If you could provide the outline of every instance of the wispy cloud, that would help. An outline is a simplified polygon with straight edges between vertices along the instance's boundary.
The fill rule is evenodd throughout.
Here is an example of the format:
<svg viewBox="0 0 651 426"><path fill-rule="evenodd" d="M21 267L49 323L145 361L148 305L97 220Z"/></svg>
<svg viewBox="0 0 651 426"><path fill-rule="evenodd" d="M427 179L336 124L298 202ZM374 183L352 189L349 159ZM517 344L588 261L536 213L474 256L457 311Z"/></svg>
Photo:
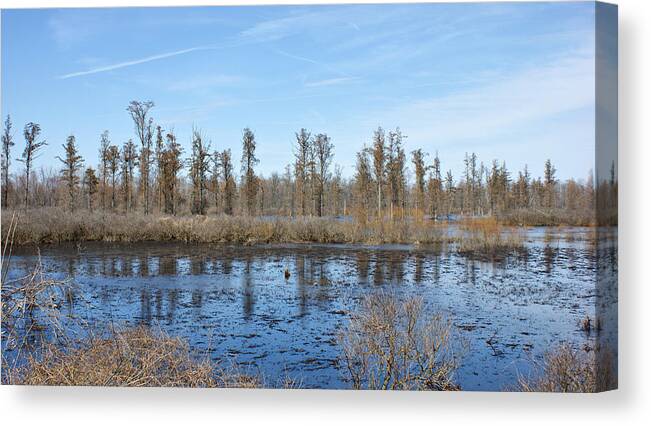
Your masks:
<svg viewBox="0 0 651 426"><path fill-rule="evenodd" d="M197 51L217 49L217 46L199 46L160 54L144 57L139 59L111 64L90 69L66 74L56 77L59 79L66 79L105 72L119 69L154 61L181 55Z"/></svg>
<svg viewBox="0 0 651 426"><path fill-rule="evenodd" d="M591 107L594 103L594 58L590 55L584 57L568 57L520 71L487 84L481 84L442 96L413 100L382 112L378 111L372 114L377 114L387 121L401 123L401 127L409 130L410 142L421 143L434 137L451 145L472 140L479 141L498 136L508 131L512 131L533 122L538 122L582 108ZM368 125L375 123L379 116L375 115L366 121Z"/></svg>
<svg viewBox="0 0 651 426"><path fill-rule="evenodd" d="M312 87L310 88L336 85L346 83L357 80L359 79L355 77L338 77L340 78L335 78L319 80L315 81L307 82L303 83L305 87Z"/></svg>
<svg viewBox="0 0 651 426"><path fill-rule="evenodd" d="M283 50L278 49L274 49L273 52L286 57L299 61L301 61L313 64L323 68L333 73L349 79L353 78L349 74L327 63L318 61L310 58L289 53Z"/></svg>
<svg viewBox="0 0 651 426"><path fill-rule="evenodd" d="M188 91L217 86L232 85L241 83L246 80L244 77L237 75L225 75L215 75L201 76L175 81L166 88L171 91Z"/></svg>

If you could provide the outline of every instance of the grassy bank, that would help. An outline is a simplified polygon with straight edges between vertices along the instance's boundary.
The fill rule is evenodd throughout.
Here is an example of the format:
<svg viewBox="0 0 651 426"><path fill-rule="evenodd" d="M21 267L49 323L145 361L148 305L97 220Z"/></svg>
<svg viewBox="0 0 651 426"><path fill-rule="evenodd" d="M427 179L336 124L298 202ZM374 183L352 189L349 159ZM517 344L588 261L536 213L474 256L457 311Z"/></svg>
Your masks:
<svg viewBox="0 0 651 426"><path fill-rule="evenodd" d="M247 245L276 243L389 244L395 243L442 246L451 243L460 254L478 258L495 259L500 258L524 246L524 239L515 227L504 227L494 218L467 219L459 223L456 232L450 232L447 224L427 220L377 221L362 223L354 221L343 221L332 218L303 217L297 218L253 218L238 216L166 216L134 214L130 215L81 212L73 213L59 209L37 209L18 213L18 219L11 225L13 212L2 212L2 237L5 241L10 228L14 245L38 245L71 242L99 241L104 242L137 242L141 241L199 243L221 243Z"/></svg>
<svg viewBox="0 0 651 426"><path fill-rule="evenodd" d="M72 213L58 209L36 209L21 213L13 240L17 245L88 241L123 242L148 241L177 241L189 243L222 243L245 244L268 243L360 243L364 244L409 243L435 244L451 241L442 227L427 221L408 221L400 222L380 221L363 224L317 217L264 219L236 216L164 216L135 214L131 215L80 212ZM3 238L11 220L11 212L2 212L2 228Z"/></svg>
<svg viewBox="0 0 651 426"><path fill-rule="evenodd" d="M46 345L41 351L43 355L29 358L26 364L17 368L4 368L3 383L29 385L158 387L191 387L252 388L260 387L264 384L260 376L241 373L235 365L227 368L208 360L198 360L192 356L192 351L184 340L153 332L145 328L133 328L113 331L103 338L89 338L73 349L66 350L52 344Z"/></svg>
<svg viewBox="0 0 651 426"><path fill-rule="evenodd" d="M500 223L507 226L597 226L597 218L595 212L591 210L574 210L570 211L563 209L549 209L545 210L533 209L519 209L504 215L499 218ZM616 222L616 218L604 223Z"/></svg>

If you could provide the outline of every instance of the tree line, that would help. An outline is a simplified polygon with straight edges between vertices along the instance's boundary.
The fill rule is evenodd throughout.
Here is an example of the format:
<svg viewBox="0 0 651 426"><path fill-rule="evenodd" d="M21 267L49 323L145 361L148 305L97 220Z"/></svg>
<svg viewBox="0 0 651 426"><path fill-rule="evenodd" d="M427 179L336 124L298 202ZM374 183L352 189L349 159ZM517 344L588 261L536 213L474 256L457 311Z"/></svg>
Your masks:
<svg viewBox="0 0 651 426"><path fill-rule="evenodd" d="M41 126L31 122L23 126L24 149L16 160L24 165L22 172L11 174L11 153L15 143L11 118L6 116L2 137L2 207L7 208L64 207L72 211L80 209L127 213L158 214L204 214L294 216L354 216L358 221L404 219L408 217L448 218L453 215L474 216L502 216L517 210L583 212L593 212L601 197L607 206L616 205L617 183L613 164L610 180L596 187L590 172L584 180L559 181L552 160L545 160L543 177L532 178L527 166L515 174L497 159L485 165L474 152L465 154L463 174L455 178L450 170L444 171L438 153L431 157L422 148L406 153L403 146L404 137L399 128L387 131L380 127L374 133L370 142L357 153L354 177L344 179L341 166L334 164L334 144L326 133L313 134L304 128L294 134L292 159L282 172L273 172L267 178L257 173L257 140L254 132L248 128L242 129L240 175L236 175L231 149L213 149L211 141L197 128L192 131L190 151L187 155L173 130L165 131L151 116L153 101L133 101L125 108L133 122L135 138L120 144L113 143L107 130L100 135L97 166L87 165L79 152L75 135L69 135L62 147L60 172L34 169L34 162L47 142L41 138Z"/></svg>

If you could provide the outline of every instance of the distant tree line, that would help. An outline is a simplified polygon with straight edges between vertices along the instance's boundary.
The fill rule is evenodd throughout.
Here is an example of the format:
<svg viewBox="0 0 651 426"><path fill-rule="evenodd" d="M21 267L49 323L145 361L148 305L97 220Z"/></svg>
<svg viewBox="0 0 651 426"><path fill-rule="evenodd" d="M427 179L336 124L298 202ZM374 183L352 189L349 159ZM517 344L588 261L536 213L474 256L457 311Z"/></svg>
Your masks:
<svg viewBox="0 0 651 426"><path fill-rule="evenodd" d="M241 175L236 176L231 149L213 149L212 144L199 129L192 129L191 151L186 155L174 132L155 125L151 114L154 102L132 101L126 108L133 122L137 143L130 139L120 145L111 141L109 132L104 130L99 139L99 162L96 167L87 165L79 153L75 135L70 135L62 146L61 169L56 173L43 169L35 170L34 162L47 141L41 139L41 126L30 122L24 126L24 150L16 160L23 163L23 171L11 173L12 153L15 143L11 118L6 116L2 137L2 207L7 208L62 206L72 211L80 208L122 213L139 212L143 214L205 214L292 216L352 216L363 223L372 220L401 220L408 217L445 219L454 215L471 216L500 216L523 210L547 213L561 210L565 212L594 212L596 207L616 210L617 183L613 164L610 180L595 186L591 172L585 180L559 181L551 159L544 162L544 177L533 178L527 167L515 173L499 160L482 163L474 152L465 154L463 174L455 178L450 170L444 171L438 153L431 157L422 148L406 153L400 129L386 131L380 126L374 133L370 142L357 153L354 177L343 178L341 166L334 164L334 144L326 133L313 134L306 129L297 130L293 144L293 159L283 170L265 177L257 173L257 139L249 127L242 131Z"/></svg>

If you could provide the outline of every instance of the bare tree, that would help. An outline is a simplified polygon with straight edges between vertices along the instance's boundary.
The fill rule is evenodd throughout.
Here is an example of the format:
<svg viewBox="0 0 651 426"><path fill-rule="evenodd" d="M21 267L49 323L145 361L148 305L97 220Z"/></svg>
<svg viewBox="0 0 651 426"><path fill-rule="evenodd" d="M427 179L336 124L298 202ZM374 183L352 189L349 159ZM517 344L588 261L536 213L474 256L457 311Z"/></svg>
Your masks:
<svg viewBox="0 0 651 426"><path fill-rule="evenodd" d="M124 143L122 150L122 156L121 160L122 164L122 178L124 202L125 204L124 208L127 213L131 211L134 205L133 200L133 191L134 171L138 164L138 156L135 144L130 138L128 141Z"/></svg>
<svg viewBox="0 0 651 426"><path fill-rule="evenodd" d="M317 134L314 139L314 148L316 159L317 178L316 193L316 198L317 216L321 217L323 214L323 203L325 187L327 181L329 177L329 170L334 154L334 146L327 134Z"/></svg>
<svg viewBox="0 0 651 426"><path fill-rule="evenodd" d="M387 183L390 203L390 217L394 219L394 209L399 206L404 215L404 196L406 184L405 169L406 157L402 145L403 136L399 128L394 131L389 131L389 143L386 152Z"/></svg>
<svg viewBox="0 0 651 426"><path fill-rule="evenodd" d="M259 162L255 155L256 143L254 133L248 128L243 129L242 148L242 182L246 206L246 213L251 216L255 214L255 205L258 188L257 178L254 169L255 165Z"/></svg>
<svg viewBox="0 0 651 426"><path fill-rule="evenodd" d="M295 177L297 189L300 195L300 214L304 217L307 213L307 192L309 185L310 153L312 149L311 144L312 140L311 135L306 129L302 128L299 132L295 133L296 138L295 159Z"/></svg>
<svg viewBox="0 0 651 426"><path fill-rule="evenodd" d="M368 220L370 210L372 194L373 193L372 184L371 166L369 156L369 149L365 147L357 153L356 172L354 180L355 184L355 214L358 220L364 223Z"/></svg>
<svg viewBox="0 0 651 426"><path fill-rule="evenodd" d="M134 123L136 134L141 143L140 168L140 185L143 201L144 213L149 215L150 211L149 201L150 185L150 176L151 154L153 131L153 119L148 116L149 111L154 107L154 103L150 101L141 102L132 100L127 109Z"/></svg>
<svg viewBox="0 0 651 426"><path fill-rule="evenodd" d="M385 147L385 131L380 127L374 132L372 151L373 163L373 169L377 191L377 215L379 219L381 219L382 213L382 195L385 177L385 162L386 158Z"/></svg>
<svg viewBox="0 0 651 426"><path fill-rule="evenodd" d="M30 122L24 126L24 136L26 143L21 159L17 160L25 163L25 182L24 205L25 207L29 207L29 187L31 171L34 159L37 157L38 153L43 146L47 145L46 141L39 141L37 140L41 132L41 128L37 123Z"/></svg>
<svg viewBox="0 0 651 426"><path fill-rule="evenodd" d="M416 183L415 182L416 198L416 208L417 214L421 214L424 208L425 192L425 175L427 171L427 168L425 164L425 158L426 154L420 149L412 151L412 162L414 166L415 177Z"/></svg>
<svg viewBox="0 0 651 426"><path fill-rule="evenodd" d="M550 208L555 208L555 187L557 182L555 176L556 170L552 164L550 159L547 159L545 163L544 170L544 178L545 200L545 207Z"/></svg>
<svg viewBox="0 0 651 426"><path fill-rule="evenodd" d="M233 166L230 148L221 152L219 156L220 166L220 170L222 174L222 179L224 186L224 213L228 215L232 215L234 210L234 203L236 192L236 186L233 174Z"/></svg>
<svg viewBox="0 0 651 426"><path fill-rule="evenodd" d="M441 206L443 197L443 185L441 173L441 166L439 157L437 152L430 170L430 174L428 184L428 190L430 201L430 214L435 221L441 210Z"/></svg>
<svg viewBox="0 0 651 426"><path fill-rule="evenodd" d="M117 175L119 171L120 159L120 152L119 148L115 145L110 145L107 150L107 169L111 176L111 210L115 212L116 204L116 181Z"/></svg>
<svg viewBox="0 0 651 426"><path fill-rule="evenodd" d="M12 124L9 114L4 123L4 127L2 137L2 161L1 165L2 171L2 207L7 209L8 205L9 176L10 158L10 153L11 149L14 145L12 131Z"/></svg>
<svg viewBox="0 0 651 426"><path fill-rule="evenodd" d="M65 166L61 172L62 176L62 180L66 183L68 191L69 205L70 210L74 211L76 203L76 196L80 179L79 172L83 164L83 159L78 153L75 137L71 134L67 139L66 144L62 145L65 151L65 158L57 157Z"/></svg>
<svg viewBox="0 0 651 426"><path fill-rule="evenodd" d="M192 182L192 197L193 201L192 206L192 213L204 215L206 212L207 203L206 199L207 183L207 175L209 170L210 152L210 143L205 145L200 131L193 129L192 154L190 169L190 174Z"/></svg>
<svg viewBox="0 0 651 426"><path fill-rule="evenodd" d="M83 184L87 198L87 207L90 212L94 211L93 210L93 199L96 193L98 192L99 180L96 175L95 171L92 167L88 167L84 173Z"/></svg>
<svg viewBox="0 0 651 426"><path fill-rule="evenodd" d="M101 168L100 172L101 176L101 205L102 209L106 208L105 202L107 182L108 172L108 164L109 148L110 144L109 133L106 129L100 136L100 146L99 153Z"/></svg>
<svg viewBox="0 0 651 426"><path fill-rule="evenodd" d="M163 166L163 152L164 148L163 131L161 126L157 126L156 129L155 155L156 163L156 186L157 200L156 202L159 212L163 212L163 174L162 170Z"/></svg>
<svg viewBox="0 0 651 426"><path fill-rule="evenodd" d="M162 171L163 177L162 182L164 189L163 193L165 200L165 212L169 214L176 214L177 194L179 192L178 185L178 173L183 169L183 162L181 158L183 150L176 138L173 132L169 132L166 136L167 142L162 154Z"/></svg>

